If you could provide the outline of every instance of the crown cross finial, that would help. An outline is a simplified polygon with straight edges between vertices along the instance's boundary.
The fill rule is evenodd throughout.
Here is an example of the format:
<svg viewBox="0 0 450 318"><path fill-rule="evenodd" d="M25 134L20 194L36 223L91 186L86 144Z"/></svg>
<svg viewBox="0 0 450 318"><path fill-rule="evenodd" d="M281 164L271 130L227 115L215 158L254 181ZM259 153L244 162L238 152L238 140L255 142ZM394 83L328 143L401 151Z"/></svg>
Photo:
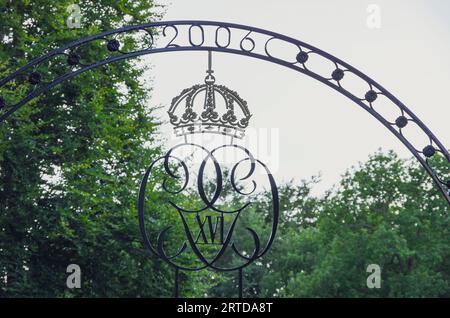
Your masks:
<svg viewBox="0 0 450 318"><path fill-rule="evenodd" d="M240 97L237 92L233 91L222 85L216 85L212 67L212 52L208 50L208 68L206 72L205 84L197 84L189 88L183 90L177 97L173 98L170 108L168 112L171 124L174 125L175 135L180 136L197 133L215 133L239 138L243 137L251 115L247 106L247 102ZM204 94L203 108L195 107L197 98L200 94ZM184 111L177 110L184 101ZM216 104L216 93L218 98L222 103ZM180 116L176 114L182 112Z"/></svg>

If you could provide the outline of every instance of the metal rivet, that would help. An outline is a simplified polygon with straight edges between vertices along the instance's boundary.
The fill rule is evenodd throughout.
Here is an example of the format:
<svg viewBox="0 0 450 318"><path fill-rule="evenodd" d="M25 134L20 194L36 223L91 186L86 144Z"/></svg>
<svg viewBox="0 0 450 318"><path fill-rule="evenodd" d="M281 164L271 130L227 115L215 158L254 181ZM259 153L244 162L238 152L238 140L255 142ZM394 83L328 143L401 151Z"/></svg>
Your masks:
<svg viewBox="0 0 450 318"><path fill-rule="evenodd" d="M28 78L29 83L33 85L35 85L39 84L41 80L41 76L40 74L36 72L32 72L32 74L31 72Z"/></svg>
<svg viewBox="0 0 450 318"><path fill-rule="evenodd" d="M404 116L400 116L395 120L395 124L400 128L404 128L408 123L408 119Z"/></svg>
<svg viewBox="0 0 450 318"><path fill-rule="evenodd" d="M423 150L423 154L428 158L432 157L436 152L436 149L431 145L426 146Z"/></svg>
<svg viewBox="0 0 450 318"><path fill-rule="evenodd" d="M344 76L344 71L341 69L338 68L334 70L332 74L332 78L337 81L343 80L342 79Z"/></svg>
<svg viewBox="0 0 450 318"><path fill-rule="evenodd" d="M373 90L369 90L365 95L365 99L369 102L374 102L377 98L378 94Z"/></svg>
<svg viewBox="0 0 450 318"><path fill-rule="evenodd" d="M116 51L118 50L120 46L120 42L118 40L114 39L111 39L113 40L109 40L107 44L107 49L112 52Z"/></svg>
<svg viewBox="0 0 450 318"><path fill-rule="evenodd" d="M67 62L68 64L74 66L72 65L76 65L78 64L80 60L80 56L76 53L72 52L73 53L70 53L67 59Z"/></svg>
<svg viewBox="0 0 450 318"><path fill-rule="evenodd" d="M301 52L297 54L296 59L299 63L305 63L308 59L309 58L308 53L304 52Z"/></svg>

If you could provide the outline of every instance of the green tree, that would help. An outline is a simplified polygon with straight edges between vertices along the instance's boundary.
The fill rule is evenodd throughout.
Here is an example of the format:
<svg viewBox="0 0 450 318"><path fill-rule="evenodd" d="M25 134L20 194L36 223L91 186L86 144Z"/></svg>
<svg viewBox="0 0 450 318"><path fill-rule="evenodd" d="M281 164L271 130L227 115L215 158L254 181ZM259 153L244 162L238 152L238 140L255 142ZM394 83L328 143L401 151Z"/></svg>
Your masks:
<svg viewBox="0 0 450 318"><path fill-rule="evenodd" d="M379 153L374 155L365 163L345 174L337 188L322 201L316 224L313 229L299 233L297 254L313 254L313 266L302 261L294 265L298 270L291 269L292 275L283 295L299 297L450 297L449 207L424 170L417 163L400 159L392 152L387 154ZM365 270L369 264L378 264L381 268L381 289L369 289L366 284L368 274ZM441 156L433 163L444 171L447 164Z"/></svg>
<svg viewBox="0 0 450 318"><path fill-rule="evenodd" d="M87 72L29 103L0 126L0 278L0 297L23 296L27 297L118 296L171 296L172 272L166 265L144 251L138 230L136 211L136 199L139 182L145 168L160 152L154 141L154 135L157 128L149 103L150 89L139 80L145 69L136 67L136 61L124 61ZM138 1L122 0L78 1L82 14L81 29L71 29L66 26L67 8L72 1L25 0L21 1L0 0L2 19L0 26L0 78L27 63L30 59L78 38L131 23L138 24L158 18L159 9L152 0ZM82 288L70 290L66 288L66 267L72 263L78 264L82 271ZM82 50L82 58L100 58L106 51L105 45L97 43ZM44 77L61 72L56 66L41 65L38 70ZM25 84L2 94L7 100L24 93ZM137 45L132 37L123 38L123 49L129 49Z"/></svg>

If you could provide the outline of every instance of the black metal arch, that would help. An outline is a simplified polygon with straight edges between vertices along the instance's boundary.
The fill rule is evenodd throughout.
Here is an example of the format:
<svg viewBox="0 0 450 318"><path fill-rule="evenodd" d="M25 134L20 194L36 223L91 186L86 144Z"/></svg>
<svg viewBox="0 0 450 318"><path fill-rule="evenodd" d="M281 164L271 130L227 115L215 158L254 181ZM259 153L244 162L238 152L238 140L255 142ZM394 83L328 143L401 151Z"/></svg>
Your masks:
<svg viewBox="0 0 450 318"><path fill-rule="evenodd" d="M0 81L0 123L29 101L59 84L91 69L124 59L149 54L176 51L215 51L248 56L281 65L307 75L336 90L367 111L396 136L410 151L423 166L450 204L450 180L445 180L444 176L448 176L448 172L440 176L428 159L440 152L450 164L450 153L424 123L408 108L387 90L369 77L347 63L311 45L278 33L238 24L208 21L162 21L120 28L80 39L35 59ZM85 61L79 50L96 41L103 41L109 52L105 58L93 61ZM417 147L405 135L406 125L416 125L428 140L428 144ZM140 39L147 38L142 47L131 51L120 50L120 39L121 35L132 35ZM398 110L398 118L387 118L377 111L377 99L385 97L392 108ZM46 78L46 74L39 73L39 66L47 63L66 68L62 75ZM331 63L333 69L327 75L315 70L308 62L312 56L319 58L325 63ZM345 86L345 79L351 75L366 86L368 90L357 92ZM14 101L13 90L22 82L28 82L28 91L23 96ZM279 56L271 47L273 40L288 47L284 52L291 51L288 57ZM61 56L67 58L64 63L60 63ZM158 42L154 41L154 35L159 35Z"/></svg>

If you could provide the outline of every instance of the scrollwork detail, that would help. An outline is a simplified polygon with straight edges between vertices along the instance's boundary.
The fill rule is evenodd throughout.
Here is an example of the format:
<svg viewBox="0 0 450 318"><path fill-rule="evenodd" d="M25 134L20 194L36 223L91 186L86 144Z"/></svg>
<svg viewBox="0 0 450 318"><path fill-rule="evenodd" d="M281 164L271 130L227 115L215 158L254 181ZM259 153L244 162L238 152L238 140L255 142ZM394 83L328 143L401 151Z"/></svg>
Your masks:
<svg viewBox="0 0 450 318"><path fill-rule="evenodd" d="M215 148L211 151L200 145L189 143L185 143L173 147L162 157L155 159L147 170L141 184L138 203L139 220L144 242L149 250L173 266L183 270L195 271L200 269L209 268L221 271L233 271L247 266L267 252L272 244L277 228L279 212L278 194L276 184L270 172L266 166L252 155L250 151L240 145L223 145ZM147 232L145 218L145 197L148 180L157 163L162 161L164 171L168 178L177 179L181 184L177 190L170 190L165 184L168 179L163 179L162 189L170 194L178 194L186 190L190 174L188 164L173 154L173 153L183 147L188 147L201 150L205 155L199 166L196 182L197 194L203 204L195 209L184 207L169 199L168 203L179 216L186 238L173 255L169 256L164 247L165 240L171 229L170 225L160 231L156 240L156 244L152 244ZM229 180L234 191L243 196L248 196L254 192L257 185L255 181L251 179L256 170L256 166L260 165L267 173L272 193L272 210L266 212L271 214L272 223L271 232L264 246L258 233L254 230L248 227L246 229L252 238L254 245L253 250L248 257L238 249L237 242L233 238L234 231L239 221L239 217L251 206L251 201L245 202L237 208L227 209L218 206L218 201L224 189L223 171L214 153L227 148L232 148L243 152L246 157L234 164L229 175ZM200 222L202 215L207 212L217 216L215 231L219 226L217 222L221 222L220 243L215 243L219 248L212 257L206 256L199 247L199 234L206 235L203 228L211 219ZM214 190L207 194L205 182L205 170L208 162L212 162L215 179L209 181L214 183ZM192 251L201 264L189 267L176 260L189 250ZM231 253L243 261L239 265L233 264L228 267L219 263L226 252ZM191 216L195 216L200 226L200 231L196 239L192 224L187 220ZM241 190L237 183L250 180L252 185L251 191L247 192ZM238 178L237 173L238 167L245 161L249 162L248 170L243 172L244 176ZM223 220L227 214L230 221L226 226ZM212 242L217 233L215 232L208 244Z"/></svg>

